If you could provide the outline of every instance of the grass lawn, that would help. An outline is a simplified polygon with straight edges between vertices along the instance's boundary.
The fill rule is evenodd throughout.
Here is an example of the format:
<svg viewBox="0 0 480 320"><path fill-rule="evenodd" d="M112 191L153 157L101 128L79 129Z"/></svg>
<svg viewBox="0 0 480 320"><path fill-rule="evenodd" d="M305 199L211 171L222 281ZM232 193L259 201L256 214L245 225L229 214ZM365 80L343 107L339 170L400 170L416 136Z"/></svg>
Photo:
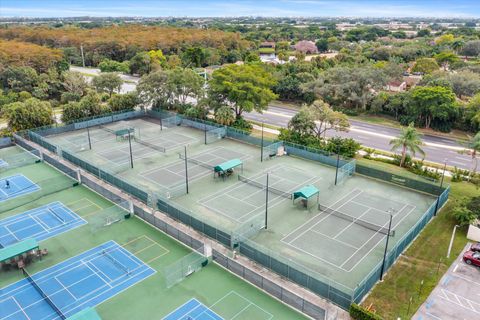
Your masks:
<svg viewBox="0 0 480 320"><path fill-rule="evenodd" d="M377 284L363 304L364 307L371 307L385 319L396 319L400 317L404 319L409 319L425 300L443 275L459 254L467 242L466 235L467 227L457 229L450 259L446 258L447 251L453 228L456 222L451 213L454 206L454 200L463 197L471 197L480 195L480 190L472 184L464 183L451 183L452 188L449 201L436 218L432 220L390 270L382 283Z"/></svg>

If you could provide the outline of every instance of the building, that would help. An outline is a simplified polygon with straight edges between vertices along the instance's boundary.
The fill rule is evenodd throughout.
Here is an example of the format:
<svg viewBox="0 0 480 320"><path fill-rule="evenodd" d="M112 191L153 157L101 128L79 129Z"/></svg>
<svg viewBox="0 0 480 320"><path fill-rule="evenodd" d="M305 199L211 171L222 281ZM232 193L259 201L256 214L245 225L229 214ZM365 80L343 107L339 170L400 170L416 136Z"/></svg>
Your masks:
<svg viewBox="0 0 480 320"><path fill-rule="evenodd" d="M396 80L388 82L385 88L387 91L394 92L401 92L406 91L407 85L408 84L404 81L401 81Z"/></svg>

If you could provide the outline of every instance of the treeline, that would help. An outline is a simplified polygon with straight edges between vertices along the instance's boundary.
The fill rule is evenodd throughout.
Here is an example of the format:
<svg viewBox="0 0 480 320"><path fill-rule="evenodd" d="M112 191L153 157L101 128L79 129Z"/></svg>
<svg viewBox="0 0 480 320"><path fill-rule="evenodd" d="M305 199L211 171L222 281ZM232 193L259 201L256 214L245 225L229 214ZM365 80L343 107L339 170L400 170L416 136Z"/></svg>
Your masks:
<svg viewBox="0 0 480 320"><path fill-rule="evenodd" d="M22 66L31 67L37 71L44 72L50 68L58 66L64 59L63 52L57 49L52 49L37 45L18 41L10 41L0 40L0 70L8 66ZM68 65L63 65L63 68L68 68Z"/></svg>
<svg viewBox="0 0 480 320"><path fill-rule="evenodd" d="M128 25L124 26L113 26L89 29L84 29L75 27L53 28L44 26L36 27L12 27L0 29L0 38L8 40L17 40L54 48L63 49L70 62L80 64L81 60L80 48L83 46L85 62L87 66L96 66L106 58L120 62L130 60L138 53L153 50L160 50L166 55L180 55L188 49L194 47L210 49L203 52L204 56L217 57L219 59L212 58L213 62L221 62L233 52L244 53L250 46L250 42L241 38L239 34L210 29L204 30L154 26Z"/></svg>

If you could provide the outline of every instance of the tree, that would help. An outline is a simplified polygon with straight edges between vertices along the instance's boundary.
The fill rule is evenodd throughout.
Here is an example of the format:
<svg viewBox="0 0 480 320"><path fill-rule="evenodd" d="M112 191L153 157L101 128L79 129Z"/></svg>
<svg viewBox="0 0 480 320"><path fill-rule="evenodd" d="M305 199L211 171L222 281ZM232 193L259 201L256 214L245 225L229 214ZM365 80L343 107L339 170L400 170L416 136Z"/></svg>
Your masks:
<svg viewBox="0 0 480 320"><path fill-rule="evenodd" d="M121 62L120 62L108 59L106 59L101 62L98 66L100 68L101 72L113 72L130 73L129 61Z"/></svg>
<svg viewBox="0 0 480 320"><path fill-rule="evenodd" d="M413 72L421 72L427 74L431 73L439 69L439 66L436 61L432 58L421 58L416 61L414 66L412 69Z"/></svg>
<svg viewBox="0 0 480 320"><path fill-rule="evenodd" d="M216 122L220 124L229 126L235 121L235 117L232 111L229 107L225 106L223 106L215 110L215 118Z"/></svg>
<svg viewBox="0 0 480 320"><path fill-rule="evenodd" d="M423 37L430 36L430 32L431 33L429 29L422 29L417 32L417 37Z"/></svg>
<svg viewBox="0 0 480 320"><path fill-rule="evenodd" d="M430 128L434 123L434 127L441 129L450 128L452 120L457 116L457 110L455 95L451 89L439 86L435 86L431 87L427 86L425 87L417 87L411 91L410 98L408 105L408 113L416 119L417 123L422 124L426 128Z"/></svg>
<svg viewBox="0 0 480 320"><path fill-rule="evenodd" d="M140 103L137 92L128 92L130 93L122 94L116 94L111 97L108 101L108 104L112 112L113 111L134 110L135 107Z"/></svg>
<svg viewBox="0 0 480 320"><path fill-rule="evenodd" d="M319 52L324 52L328 51L328 40L324 38L317 40L317 42L315 44Z"/></svg>
<svg viewBox="0 0 480 320"><path fill-rule="evenodd" d="M205 50L200 47L191 47L186 49L184 53L182 55L182 60L185 67L193 68L196 67L202 67L205 61L206 56L205 55Z"/></svg>
<svg viewBox="0 0 480 320"><path fill-rule="evenodd" d="M447 51L442 51L434 56L435 60L440 64L444 66L445 69L446 65L451 64L455 62L459 61L459 59L457 55L455 53Z"/></svg>
<svg viewBox="0 0 480 320"><path fill-rule="evenodd" d="M160 70L143 76L140 80L137 86L137 91L139 95L140 100L144 107L151 106L154 108L170 108L173 94L168 85L168 76L167 72L163 70Z"/></svg>
<svg viewBox="0 0 480 320"><path fill-rule="evenodd" d="M151 59L150 55L146 52L139 52L133 57L131 59L129 63L130 67L130 73L133 74L137 74L141 76L150 73L152 69L151 64Z"/></svg>
<svg viewBox="0 0 480 320"><path fill-rule="evenodd" d="M216 103L218 107L223 106L229 106L235 114L236 119L240 119L243 112L250 112L254 110L260 112L267 109L269 102L277 97L271 90L276 83L272 76L259 65L254 64L250 65L237 65L233 64L214 71L209 82L209 96L210 100Z"/></svg>
<svg viewBox="0 0 480 320"><path fill-rule="evenodd" d="M475 95L476 93L480 92L480 75L477 74L470 71L464 70L466 71L461 71L454 73L448 74L447 80L448 80L454 93L460 98L462 98L466 96L470 97Z"/></svg>
<svg viewBox="0 0 480 320"><path fill-rule="evenodd" d="M25 91L29 92L33 92L34 87L38 85L39 77L37 73L33 68L29 67L20 67L10 66L3 71L1 75L3 86L17 92Z"/></svg>
<svg viewBox="0 0 480 320"><path fill-rule="evenodd" d="M447 45L453 42L455 38L453 34L446 34L442 35L436 39L435 40L435 44L440 45Z"/></svg>
<svg viewBox="0 0 480 320"><path fill-rule="evenodd" d="M92 80L92 84L98 92L104 92L108 93L110 98L114 92L120 92L123 82L123 81L117 73L103 73L94 77Z"/></svg>
<svg viewBox="0 0 480 320"><path fill-rule="evenodd" d="M98 93L94 91L90 91L78 102L70 102L65 105L63 110L62 117L62 122L68 122L88 117L99 115L110 111L110 109L104 106L101 101L100 97Z"/></svg>
<svg viewBox="0 0 480 320"><path fill-rule="evenodd" d="M466 226L472 223L478 218L478 213L474 212L468 208L469 199L467 197L463 197L456 200L455 199L455 204L452 213L453 217L457 220L457 223L461 226Z"/></svg>
<svg viewBox="0 0 480 320"><path fill-rule="evenodd" d="M480 40L474 40L466 42L462 50L461 51L462 55L469 56L479 56L480 54Z"/></svg>
<svg viewBox="0 0 480 320"><path fill-rule="evenodd" d="M365 110L375 95L375 91L383 88L387 81L386 75L378 68L370 67L334 67L329 69L318 77L315 81L302 85L302 90L306 93L314 94L319 99L321 99L333 106L344 108L353 108Z"/></svg>
<svg viewBox="0 0 480 320"><path fill-rule="evenodd" d="M173 96L173 103L186 104L189 98L198 99L201 95L204 83L204 79L194 71L191 69L186 69L178 68L167 72L168 80L168 84L169 88L171 88Z"/></svg>
<svg viewBox="0 0 480 320"><path fill-rule="evenodd" d="M303 113L306 115L301 118L308 119L314 123L312 124L305 123L304 125L306 129L309 125L313 130L311 133L318 138L325 137L328 130L343 131L348 131L350 125L347 117L343 113L334 111L331 109L329 105L321 100L316 100L312 104L301 109L299 113Z"/></svg>
<svg viewBox="0 0 480 320"><path fill-rule="evenodd" d="M150 55L151 70L158 70L160 67L165 66L166 61L166 57L163 54L162 50L150 50L148 53L149 57Z"/></svg>
<svg viewBox="0 0 480 320"><path fill-rule="evenodd" d="M398 137L391 140L389 145L392 145L392 151L395 151L401 148L401 156L400 167L403 167L406 157L408 151L414 156L418 152L425 156L425 152L420 147L423 143L419 134L415 128L413 123L410 123L408 127L404 127Z"/></svg>
<svg viewBox="0 0 480 320"><path fill-rule="evenodd" d="M88 84L85 78L81 73L70 71L64 73L64 78L63 83L64 89L68 92L79 96L80 97L84 95L88 87Z"/></svg>
<svg viewBox="0 0 480 320"><path fill-rule="evenodd" d="M15 102L4 107L4 114L8 122L9 129L13 131L19 131L39 127L52 124L54 121L53 110L49 102L45 101L41 101L35 98L30 98L22 102Z"/></svg>

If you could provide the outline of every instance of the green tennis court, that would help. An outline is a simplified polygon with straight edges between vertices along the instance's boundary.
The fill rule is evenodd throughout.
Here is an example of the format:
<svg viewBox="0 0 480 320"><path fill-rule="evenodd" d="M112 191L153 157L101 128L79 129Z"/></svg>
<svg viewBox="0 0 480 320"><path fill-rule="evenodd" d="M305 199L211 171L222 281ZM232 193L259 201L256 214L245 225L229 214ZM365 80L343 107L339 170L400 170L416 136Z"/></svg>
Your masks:
<svg viewBox="0 0 480 320"><path fill-rule="evenodd" d="M281 142L268 142L263 150L258 146L258 139L229 130L229 138L224 138L221 127L208 131L218 131L216 138L208 142L206 138L206 124L187 120L167 122L161 130L156 118L146 117L122 121L127 125L140 129L142 139L153 140L167 133L189 137L193 143L184 146L192 161L188 161L188 189L186 185L185 167L177 152L144 153L136 148L133 153L134 167L116 171L115 176L147 194L148 200L155 205L163 203L161 207L168 214L197 228L199 223L204 223L232 237L221 242L228 245L239 246L237 250L249 257L255 259L263 254L278 261L352 296L354 291L382 262L390 214L392 215L392 233L388 235L390 248L405 242L405 238L427 214L433 212L436 196L401 186L398 180L390 183L355 173L355 162L343 162L337 173L334 166L336 159L314 153L310 158L301 155L310 152L305 148L284 147ZM236 158L242 160L243 172L236 168L233 174L221 179L214 179L208 172L216 161L228 161ZM108 153L102 157L101 151L93 149L74 155L83 161L101 169L109 170ZM318 199L292 201L292 195L298 191L310 188L318 192ZM54 144L61 144L62 133L44 138ZM269 177L269 193L265 193L267 173ZM66 133L66 135L85 134L80 130ZM334 185L336 174L340 177L340 184ZM268 197L268 208L264 205Z"/></svg>
<svg viewBox="0 0 480 320"><path fill-rule="evenodd" d="M59 201L67 208L88 223L40 241L40 248L47 248L49 252L40 262L33 262L27 266L29 274L34 275L91 249L113 240L123 249L132 254L132 259L137 259L158 272L116 294L95 307L99 315L104 319L162 319L180 306L181 302L196 299L216 312L221 318L228 319L235 313L237 317L246 319L253 316L259 319L302 319L302 315L216 265L211 263L173 287L167 289L165 277L162 272L165 267L190 254L191 251L168 236L138 218L107 220L111 216L123 217L126 212L122 207L115 205L84 186L70 186L71 179L45 163L33 163L0 173L0 177L13 174L22 174L34 181L41 181L55 179L64 181L63 188L43 194L38 198L26 202L17 197L9 208L0 207L0 220ZM25 278L16 270L4 270L0 275L0 289ZM16 146L9 150L0 149L0 155L11 154L21 154L22 150ZM53 301L57 303L62 296L54 296Z"/></svg>

